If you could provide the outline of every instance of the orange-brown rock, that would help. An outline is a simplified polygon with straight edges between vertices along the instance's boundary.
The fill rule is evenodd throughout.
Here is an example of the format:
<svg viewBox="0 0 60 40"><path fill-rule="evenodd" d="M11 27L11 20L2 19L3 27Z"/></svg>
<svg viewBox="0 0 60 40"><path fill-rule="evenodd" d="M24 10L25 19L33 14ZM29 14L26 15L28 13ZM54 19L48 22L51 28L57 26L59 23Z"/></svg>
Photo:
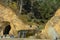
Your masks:
<svg viewBox="0 0 60 40"><path fill-rule="evenodd" d="M32 27L30 27L30 25L26 24L23 23L23 21L21 19L18 18L18 16L15 13L14 11L12 11L13 10L0 4L0 20L1 21L0 24L1 25L0 28L2 28L1 32L0 32L0 35L3 35L3 31L5 27L5 25L8 25L8 23L10 24L11 27L11 30L9 31L9 34L12 34L12 35L17 36L17 33L19 30L32 30L35 29L37 26L36 25L32 25ZM4 26L2 26L3 24ZM7 22L9 22L7 23ZM2 23L2 24L1 24ZM4 24L5 24L5 25Z"/></svg>

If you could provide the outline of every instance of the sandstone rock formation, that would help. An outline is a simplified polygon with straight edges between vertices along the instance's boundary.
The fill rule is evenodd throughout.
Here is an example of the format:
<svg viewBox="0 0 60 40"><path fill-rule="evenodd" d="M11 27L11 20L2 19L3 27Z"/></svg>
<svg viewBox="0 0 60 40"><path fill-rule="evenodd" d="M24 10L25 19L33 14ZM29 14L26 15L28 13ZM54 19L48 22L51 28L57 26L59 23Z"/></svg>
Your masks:
<svg viewBox="0 0 60 40"><path fill-rule="evenodd" d="M55 13L55 14L46 24L45 29L42 30L41 35L42 33L41 37L44 38L56 39L60 37L60 9L58 9ZM42 37L43 36L45 37Z"/></svg>
<svg viewBox="0 0 60 40"><path fill-rule="evenodd" d="M11 27L11 31L10 29L9 34L11 34L15 36L17 36L18 33L16 33L20 30L32 30L36 29L37 26L36 25L32 25L32 27L29 26L31 25L25 24L24 24L22 20L20 20L16 14L15 15L15 11L14 13L11 9L0 4L0 26L1 24L0 29L0 35L3 35L3 31L6 26L6 25L10 25Z"/></svg>

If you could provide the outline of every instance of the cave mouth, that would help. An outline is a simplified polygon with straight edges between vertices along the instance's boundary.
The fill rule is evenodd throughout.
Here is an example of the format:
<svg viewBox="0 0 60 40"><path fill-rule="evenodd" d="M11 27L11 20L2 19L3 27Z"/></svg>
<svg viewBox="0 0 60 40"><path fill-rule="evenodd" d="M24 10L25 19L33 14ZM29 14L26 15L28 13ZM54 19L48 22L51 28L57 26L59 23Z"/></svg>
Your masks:
<svg viewBox="0 0 60 40"><path fill-rule="evenodd" d="M5 35L9 34L9 32L11 28L10 24L9 26L8 24L3 31L3 35Z"/></svg>

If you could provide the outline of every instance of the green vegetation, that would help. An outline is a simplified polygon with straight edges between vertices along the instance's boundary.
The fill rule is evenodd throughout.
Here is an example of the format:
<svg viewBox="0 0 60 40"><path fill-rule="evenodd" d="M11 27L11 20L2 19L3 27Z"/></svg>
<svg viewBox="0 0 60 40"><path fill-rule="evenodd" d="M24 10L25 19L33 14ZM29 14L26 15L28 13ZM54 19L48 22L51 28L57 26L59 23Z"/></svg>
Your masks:
<svg viewBox="0 0 60 40"><path fill-rule="evenodd" d="M4 0L6 1L2 1L0 2L4 4L4 5L9 4L7 6L11 7L12 9L16 11L16 13L19 17L21 19L26 23L31 24L35 23L39 25L40 25L41 28L45 25L48 20L53 16L55 11L60 7L60 0L12 0L8 1L10 0ZM6 3L4 3L4 2L5 2ZM43 24L44 24L44 25L43 26ZM41 27L41 25L42 25L42 26Z"/></svg>

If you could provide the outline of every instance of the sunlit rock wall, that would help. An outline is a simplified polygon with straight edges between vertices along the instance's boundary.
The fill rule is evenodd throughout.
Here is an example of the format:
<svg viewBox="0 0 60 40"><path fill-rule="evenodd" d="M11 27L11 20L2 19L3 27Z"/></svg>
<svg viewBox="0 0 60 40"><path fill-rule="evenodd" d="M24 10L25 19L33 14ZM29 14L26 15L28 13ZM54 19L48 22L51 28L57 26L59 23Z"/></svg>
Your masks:
<svg viewBox="0 0 60 40"><path fill-rule="evenodd" d="M32 27L29 26L31 25L25 24L24 24L22 20L19 19L17 15L16 15L14 11L11 10L11 9L0 4L0 21L6 21L10 23L11 29L9 33L10 34L16 36L17 36L17 32L20 30L32 30L36 28L38 26L32 25ZM0 35L3 35L3 31L2 30ZM2 26L1 25L1 27L2 27ZM4 27L5 27L5 26L4 25ZM3 29L4 29L4 28L3 27Z"/></svg>
<svg viewBox="0 0 60 40"><path fill-rule="evenodd" d="M45 39L46 38L56 39L60 37L60 9L58 9L55 13L55 14L46 24L45 29L43 29L41 34L44 35ZM43 37L42 36L42 38L43 38Z"/></svg>

